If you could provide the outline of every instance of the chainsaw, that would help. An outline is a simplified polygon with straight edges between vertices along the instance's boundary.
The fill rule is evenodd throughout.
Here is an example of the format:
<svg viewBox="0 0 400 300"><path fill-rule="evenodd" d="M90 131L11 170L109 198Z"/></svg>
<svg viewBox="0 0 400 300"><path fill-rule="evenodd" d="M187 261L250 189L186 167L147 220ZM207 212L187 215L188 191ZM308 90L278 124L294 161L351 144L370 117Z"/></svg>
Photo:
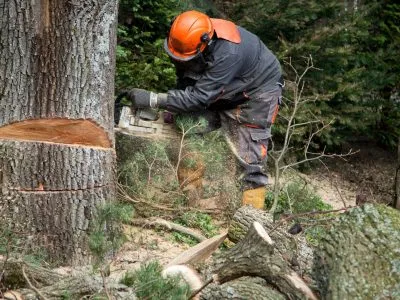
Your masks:
<svg viewBox="0 0 400 300"><path fill-rule="evenodd" d="M175 138L179 138L180 134L176 128L173 121L173 115L169 112L165 111L163 112L150 108L134 108L122 104L121 101L123 94L117 97L115 104L115 113L114 117L115 123L115 132L133 136L138 136L157 139L168 138L168 139Z"/></svg>

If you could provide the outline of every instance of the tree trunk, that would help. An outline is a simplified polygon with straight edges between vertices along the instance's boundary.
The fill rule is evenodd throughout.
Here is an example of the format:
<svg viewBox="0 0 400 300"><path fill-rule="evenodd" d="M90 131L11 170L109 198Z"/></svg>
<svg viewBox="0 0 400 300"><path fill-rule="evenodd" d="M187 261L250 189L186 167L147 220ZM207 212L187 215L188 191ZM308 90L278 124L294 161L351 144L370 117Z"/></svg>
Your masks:
<svg viewBox="0 0 400 300"><path fill-rule="evenodd" d="M366 204L362 207L352 209L348 212L341 215L338 221L334 222L331 229L325 233L319 248L315 251L314 276L318 283L320 292L324 299L398 299L399 293L400 271L399 262L400 228L400 213L392 208L386 206Z"/></svg>
<svg viewBox="0 0 400 300"><path fill-rule="evenodd" d="M2 15L0 19L0 159L0 217L15 231L30 237L32 246L44 247L53 261L60 263L79 264L88 260L87 243L87 233L96 206L114 198L115 184L115 159L113 125L113 105L115 58L117 1L102 0L92 1L57 1L41 0L33 2L20 0L12 1L0 0Z"/></svg>

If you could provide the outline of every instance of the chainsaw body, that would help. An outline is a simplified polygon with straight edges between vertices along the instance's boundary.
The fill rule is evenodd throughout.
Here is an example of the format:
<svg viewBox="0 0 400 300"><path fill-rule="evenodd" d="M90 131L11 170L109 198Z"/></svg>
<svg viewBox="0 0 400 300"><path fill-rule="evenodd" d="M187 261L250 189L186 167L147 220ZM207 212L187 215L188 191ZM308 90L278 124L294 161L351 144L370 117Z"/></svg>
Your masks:
<svg viewBox="0 0 400 300"><path fill-rule="evenodd" d="M137 109L133 111L129 106L123 106L121 110L120 117L115 131L125 134L135 136L139 136L151 138L179 138L180 134L173 123L171 113L167 112L159 112L153 109Z"/></svg>

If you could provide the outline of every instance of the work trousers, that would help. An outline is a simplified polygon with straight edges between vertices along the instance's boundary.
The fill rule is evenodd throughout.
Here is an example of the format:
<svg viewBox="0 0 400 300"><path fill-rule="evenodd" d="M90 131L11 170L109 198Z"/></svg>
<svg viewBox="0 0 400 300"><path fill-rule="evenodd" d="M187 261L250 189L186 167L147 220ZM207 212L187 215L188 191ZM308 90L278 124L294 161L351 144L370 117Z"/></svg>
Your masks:
<svg viewBox="0 0 400 300"><path fill-rule="evenodd" d="M192 114L193 117L204 117L208 122L209 126L206 131L211 131L221 127L228 145L238 161L240 168L239 172L243 190L251 189L266 185L268 181L266 166L268 146L268 143L271 137L271 127L275 120L281 99L282 90L279 85L275 90L262 93L252 98L233 109L228 110L210 111Z"/></svg>

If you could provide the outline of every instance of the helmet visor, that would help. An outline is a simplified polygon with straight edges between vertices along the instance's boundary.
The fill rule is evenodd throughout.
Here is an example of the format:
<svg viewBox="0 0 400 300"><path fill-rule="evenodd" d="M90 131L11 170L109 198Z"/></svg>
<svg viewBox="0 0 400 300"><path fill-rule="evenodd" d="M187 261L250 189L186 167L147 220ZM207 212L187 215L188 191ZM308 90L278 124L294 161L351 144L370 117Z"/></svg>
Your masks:
<svg viewBox="0 0 400 300"><path fill-rule="evenodd" d="M186 62L191 60L197 57L202 53L199 51L193 55L189 56L181 56L177 53L172 52L168 45L168 38L165 38L164 43L164 48L168 55L168 56L174 60L181 62Z"/></svg>

